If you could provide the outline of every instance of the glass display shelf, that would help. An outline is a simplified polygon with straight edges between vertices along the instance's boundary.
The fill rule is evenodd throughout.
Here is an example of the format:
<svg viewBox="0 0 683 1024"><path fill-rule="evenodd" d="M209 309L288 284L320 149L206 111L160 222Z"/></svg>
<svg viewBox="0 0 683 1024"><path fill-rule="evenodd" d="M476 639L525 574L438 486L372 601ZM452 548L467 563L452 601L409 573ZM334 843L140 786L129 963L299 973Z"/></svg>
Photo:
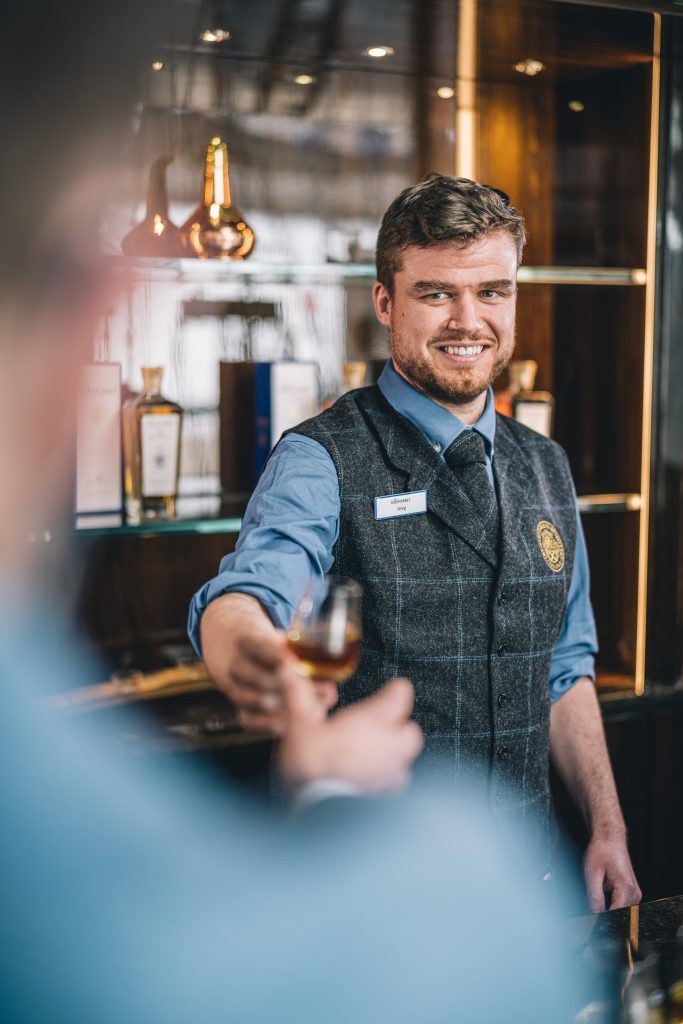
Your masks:
<svg viewBox="0 0 683 1024"><path fill-rule="evenodd" d="M134 536L141 537L168 534L238 534L242 525L242 516L238 514L224 515L215 507L218 503L218 498L213 501L208 500L207 510L204 514L182 515L172 520L149 521L138 524L95 525L91 527L85 526L68 531L69 536L92 538ZM641 495L634 493L579 495L578 500L579 511L583 514L591 514L620 511L628 512L639 511L641 507ZM50 541L53 534L47 533L34 536L30 539Z"/></svg>
<svg viewBox="0 0 683 1024"><path fill-rule="evenodd" d="M172 520L150 521L138 524L119 522L115 524L86 526L31 531L26 538L27 544L48 543L55 540L82 538L87 540L120 537L133 537L148 538L152 536L192 534L197 535L238 534L242 525L242 518L234 516L216 516L195 518L176 518Z"/></svg>
<svg viewBox="0 0 683 1024"><path fill-rule="evenodd" d="M125 513L110 513L76 516L74 527L54 530L35 531L28 536L29 543L49 542L53 539L78 538L148 537L159 535L186 534L204 535L219 534L238 534L242 525L242 517L248 502L249 494L221 494L213 491L206 493L183 493L182 489L176 501L176 515L173 519L145 520L139 523L126 522ZM196 485L198 478L191 478L189 482Z"/></svg>
<svg viewBox="0 0 683 1024"><path fill-rule="evenodd" d="M285 283L316 281L332 284L352 279L375 280L376 273L374 263L340 263L334 262L315 264L280 262L234 261L230 262L190 259L131 258L113 254L104 256L117 270L147 280L217 283L233 279L254 279ZM615 268L559 266L523 266L519 267L518 280L520 284L556 284L634 286L644 286L647 282L647 271L641 268Z"/></svg>
<svg viewBox="0 0 683 1024"><path fill-rule="evenodd" d="M334 262L314 264L291 262L225 261L187 258L167 259L152 257L128 257L113 254L104 257L117 271L147 280L190 282L219 283L233 279L254 279L285 283L306 282L310 281L334 283L348 279L375 280L375 263L342 263Z"/></svg>
<svg viewBox="0 0 683 1024"><path fill-rule="evenodd" d="M193 519L178 518L166 521L152 521L135 524L123 523L115 526L81 527L70 532L70 536L93 538L124 536L145 536L167 534L238 534L242 525L241 517L225 517L217 516Z"/></svg>

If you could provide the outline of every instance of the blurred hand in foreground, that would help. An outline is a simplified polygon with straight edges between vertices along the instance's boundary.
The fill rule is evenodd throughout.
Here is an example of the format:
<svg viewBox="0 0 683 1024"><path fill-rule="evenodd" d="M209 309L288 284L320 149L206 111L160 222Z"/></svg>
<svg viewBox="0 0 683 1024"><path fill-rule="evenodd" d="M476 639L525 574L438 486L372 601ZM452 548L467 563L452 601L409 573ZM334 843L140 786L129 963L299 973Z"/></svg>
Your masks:
<svg viewBox="0 0 683 1024"><path fill-rule="evenodd" d="M321 779L334 779L349 783L365 795L397 791L405 787L410 780L412 765L424 746L420 727L410 719L414 697L413 687L407 679L394 679L372 696L328 717L309 680L302 678L292 666L281 674L287 724L277 759L283 779L292 787Z"/></svg>

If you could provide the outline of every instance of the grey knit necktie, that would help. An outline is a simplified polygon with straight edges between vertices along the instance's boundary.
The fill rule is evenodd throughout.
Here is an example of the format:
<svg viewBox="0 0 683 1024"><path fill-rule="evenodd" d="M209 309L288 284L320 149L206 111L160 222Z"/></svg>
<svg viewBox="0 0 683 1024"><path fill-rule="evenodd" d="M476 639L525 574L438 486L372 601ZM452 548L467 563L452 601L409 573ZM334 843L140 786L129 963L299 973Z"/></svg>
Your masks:
<svg viewBox="0 0 683 1024"><path fill-rule="evenodd" d="M484 527L496 547L498 528L498 506L495 493L487 471L486 446L483 436L475 430L466 429L452 442L444 454L444 460L456 476L459 484L466 494L480 518Z"/></svg>

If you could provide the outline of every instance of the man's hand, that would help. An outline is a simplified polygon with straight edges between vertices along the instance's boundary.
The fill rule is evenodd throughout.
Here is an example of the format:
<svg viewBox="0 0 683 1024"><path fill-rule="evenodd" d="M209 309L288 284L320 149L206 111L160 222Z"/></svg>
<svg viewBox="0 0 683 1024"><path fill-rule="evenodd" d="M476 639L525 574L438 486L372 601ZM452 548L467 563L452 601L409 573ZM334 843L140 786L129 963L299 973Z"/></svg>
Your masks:
<svg viewBox="0 0 683 1024"><path fill-rule="evenodd" d="M584 870L589 908L593 913L605 910L605 890L610 894L609 910L627 906L640 902L641 895L627 851L626 832L605 740L603 725L594 685L587 677L579 681L552 705L550 717L550 748L552 760L583 815L592 836L584 858Z"/></svg>
<svg viewBox="0 0 683 1024"><path fill-rule="evenodd" d="M625 832L611 836L593 836L587 848L584 858L584 872L590 913L594 913L626 907L639 903L642 897L631 863L627 848ZM606 892L611 899L606 907Z"/></svg>
<svg viewBox="0 0 683 1024"><path fill-rule="evenodd" d="M275 628L257 600L249 595L234 593L218 598L208 606L202 618L201 636L204 661L216 685L236 706L239 723L247 730L279 736L283 734L286 724L283 694L283 676L292 671L297 661L287 649L285 632ZM308 679L307 684L323 715L338 702L337 686L331 682L312 682Z"/></svg>
<svg viewBox="0 0 683 1024"><path fill-rule="evenodd" d="M309 682L291 670L283 675L287 720L287 729L279 751L279 768L286 782L292 787L320 779L333 779L350 783L366 795L399 790L409 782L413 762L423 748L423 737L419 726L410 720L414 697L412 685L406 679L395 679L374 695L328 718Z"/></svg>
<svg viewBox="0 0 683 1024"><path fill-rule="evenodd" d="M338 701L338 691L335 683L306 679L296 671L296 660L286 647L286 636L283 631L274 630L272 634L245 634L235 638L234 656L231 669L225 681L225 691L237 706L239 723L247 730L267 732L278 737L284 733L287 723L287 718L283 691L285 678L293 674L300 678L312 696L317 710L324 716Z"/></svg>

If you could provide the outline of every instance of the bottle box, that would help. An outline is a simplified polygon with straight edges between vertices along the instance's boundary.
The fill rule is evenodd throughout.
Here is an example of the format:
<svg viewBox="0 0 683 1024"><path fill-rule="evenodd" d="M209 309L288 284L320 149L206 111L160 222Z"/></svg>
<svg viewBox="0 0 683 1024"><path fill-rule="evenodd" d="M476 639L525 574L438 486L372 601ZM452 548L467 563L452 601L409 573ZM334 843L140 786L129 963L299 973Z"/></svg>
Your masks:
<svg viewBox="0 0 683 1024"><path fill-rule="evenodd" d="M123 505L121 428L121 366L114 363L97 363L84 366L81 371L78 393L76 444L75 524L78 529L121 525Z"/></svg>
<svg viewBox="0 0 683 1024"><path fill-rule="evenodd" d="M319 384L317 364L310 362L221 362L220 367L220 438L221 482L224 495L244 500L253 489L272 449L284 431L313 416L319 411Z"/></svg>

